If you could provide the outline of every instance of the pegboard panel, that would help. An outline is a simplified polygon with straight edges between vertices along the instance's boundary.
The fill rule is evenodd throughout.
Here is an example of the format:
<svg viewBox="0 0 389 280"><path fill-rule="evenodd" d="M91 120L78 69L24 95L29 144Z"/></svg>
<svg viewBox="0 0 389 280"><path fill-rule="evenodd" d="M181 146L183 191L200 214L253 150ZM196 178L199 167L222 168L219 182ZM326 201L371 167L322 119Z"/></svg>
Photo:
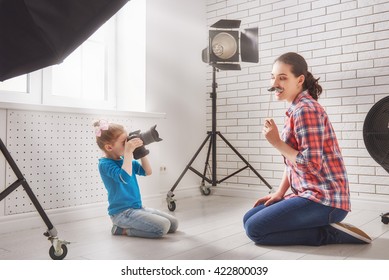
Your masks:
<svg viewBox="0 0 389 280"><path fill-rule="evenodd" d="M71 113L59 113L15 110L7 112L7 137L6 146L44 209L50 209L68 207L107 201L106 192L98 172L98 160L102 155L95 141L93 122L99 119L104 119L124 125L128 131L146 128L151 122L146 120L146 124L141 119L118 116L87 115ZM21 186L6 198L5 207L5 215L37 211ZM7 163L6 172L6 187L17 179Z"/></svg>

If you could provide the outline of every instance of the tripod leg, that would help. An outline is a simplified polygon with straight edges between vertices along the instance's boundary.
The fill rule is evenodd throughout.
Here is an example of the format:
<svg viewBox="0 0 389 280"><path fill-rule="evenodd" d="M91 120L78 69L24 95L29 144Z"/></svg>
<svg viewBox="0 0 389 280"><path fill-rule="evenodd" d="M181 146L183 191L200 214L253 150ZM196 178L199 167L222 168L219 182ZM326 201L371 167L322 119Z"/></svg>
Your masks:
<svg viewBox="0 0 389 280"><path fill-rule="evenodd" d="M57 236L57 230L52 224L44 210L39 202L36 197L28 183L24 180L22 184L24 189L37 210L39 214L45 223L48 229L44 234L50 241L52 245L49 250L49 254L52 259L57 260L61 260L65 258L67 254L68 250L66 245L71 243L64 240L60 240Z"/></svg>
<svg viewBox="0 0 389 280"><path fill-rule="evenodd" d="M178 179L173 186L170 191L173 192L185 174L191 166L206 143L210 138L211 136L211 134L208 134L208 135L198 149L186 167L183 171Z"/></svg>
<svg viewBox="0 0 389 280"><path fill-rule="evenodd" d="M234 152L246 165L248 167L253 171L258 178L271 190L272 190L272 188L268 182L258 173L244 157L239 153L225 137L219 132L216 133L221 137L221 138ZM242 170L246 168L241 169Z"/></svg>
<svg viewBox="0 0 389 280"><path fill-rule="evenodd" d="M19 180L16 182L20 182L17 186L21 184L31 200L41 217L47 226L49 231L53 230L54 228L48 217L44 211L42 207L38 201L32 190L25 179L22 173L15 162L4 144L0 138L0 148L3 154L11 168ZM16 188L12 188L11 190L15 189ZM13 187L11 185L9 188Z"/></svg>
<svg viewBox="0 0 389 280"><path fill-rule="evenodd" d="M64 259L67 254L67 249L66 245L70 243L70 242L59 240L57 236L57 230L52 224L49 218L42 207L22 173L13 159L5 145L0 138L0 149L14 173L18 180L9 186L2 192L0 194L0 201L7 196L18 187L22 185L27 194L41 217L46 225L48 229L44 234L49 239L52 244L49 251L49 254L52 259L60 260Z"/></svg>
<svg viewBox="0 0 389 280"><path fill-rule="evenodd" d="M201 191L203 195L208 195L210 194L210 190L209 187L206 187L205 184L206 173L207 169L209 166L209 160L213 143L213 139L214 141L215 134L211 133L208 135L211 135L211 140L208 147L207 155L204 167L204 169L201 184ZM214 182L213 178L212 180L212 184Z"/></svg>
<svg viewBox="0 0 389 280"><path fill-rule="evenodd" d="M204 140L192 158L179 177L173 186L167 194L166 201L167 201L168 209L173 212L176 208L175 199L173 198L174 196L174 191L183 177L189 169L190 169L198 175L201 176L201 173L191 167L192 164L195 160L202 149L210 138L212 133L208 133L207 137ZM203 179L204 181L204 177L203 175Z"/></svg>

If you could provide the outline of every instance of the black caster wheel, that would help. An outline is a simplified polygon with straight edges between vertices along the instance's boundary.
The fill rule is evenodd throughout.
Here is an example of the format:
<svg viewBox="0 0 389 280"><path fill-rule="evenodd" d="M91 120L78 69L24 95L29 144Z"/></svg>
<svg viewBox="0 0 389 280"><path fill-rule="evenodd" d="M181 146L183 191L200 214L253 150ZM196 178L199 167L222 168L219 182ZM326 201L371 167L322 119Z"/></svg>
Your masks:
<svg viewBox="0 0 389 280"><path fill-rule="evenodd" d="M173 210L174 212L176 208L176 204L175 201L172 201L168 203L168 209L173 212Z"/></svg>
<svg viewBox="0 0 389 280"><path fill-rule="evenodd" d="M211 191L210 188L201 187L201 191L203 195L207 196L210 195Z"/></svg>
<svg viewBox="0 0 389 280"><path fill-rule="evenodd" d="M68 250L66 245L64 244L62 244L61 247L62 250L61 254L56 253L54 247L55 246L51 246L49 252L50 257L54 260L61 260L65 258L67 254Z"/></svg>
<svg viewBox="0 0 389 280"><path fill-rule="evenodd" d="M381 218L382 223L387 224L389 224L389 213L385 213L387 214L383 214L382 213Z"/></svg>

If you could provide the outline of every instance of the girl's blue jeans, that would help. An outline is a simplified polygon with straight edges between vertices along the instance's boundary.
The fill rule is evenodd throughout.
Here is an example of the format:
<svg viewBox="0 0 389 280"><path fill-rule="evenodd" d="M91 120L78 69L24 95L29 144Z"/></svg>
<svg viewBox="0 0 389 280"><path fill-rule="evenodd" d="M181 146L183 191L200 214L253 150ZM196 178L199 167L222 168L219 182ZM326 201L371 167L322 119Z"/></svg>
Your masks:
<svg viewBox="0 0 389 280"><path fill-rule="evenodd" d="M114 215L110 217L114 225L121 227L126 229L126 234L129 236L143 237L150 238L157 238L161 237L167 233L171 233L176 231L178 226L178 222L177 218L164 212L152 208L148 208L132 209L132 208L124 211Z"/></svg>
<svg viewBox="0 0 389 280"><path fill-rule="evenodd" d="M262 204L250 210L245 214L243 219L244 227L249 238L259 245L306 245L317 246L326 244L347 243L353 243L353 240L347 240L348 237L329 225L335 223L342 221L346 216L348 212L344 210L323 205L301 197L292 197L294 198L285 199L266 207Z"/></svg>

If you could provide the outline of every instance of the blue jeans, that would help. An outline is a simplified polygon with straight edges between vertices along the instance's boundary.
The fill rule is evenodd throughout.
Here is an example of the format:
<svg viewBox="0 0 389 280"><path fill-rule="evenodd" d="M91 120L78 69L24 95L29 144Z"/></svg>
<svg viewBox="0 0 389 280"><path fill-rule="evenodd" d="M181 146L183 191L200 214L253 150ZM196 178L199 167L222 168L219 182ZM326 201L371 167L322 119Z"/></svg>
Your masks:
<svg viewBox="0 0 389 280"><path fill-rule="evenodd" d="M168 233L172 233L176 231L178 227L178 220L173 216L163 212L156 209L148 208L141 208L139 209L128 209L120 213L111 216L111 219L114 225L126 229L126 234L129 236L143 237L150 238L158 238Z"/></svg>
<svg viewBox="0 0 389 280"><path fill-rule="evenodd" d="M243 218L244 227L249 238L259 245L305 245L318 246L326 244L356 243L356 240L341 232L328 224L341 222L349 212L341 209L329 207L301 197L292 197L294 198L285 199L266 207L262 204L248 211Z"/></svg>

